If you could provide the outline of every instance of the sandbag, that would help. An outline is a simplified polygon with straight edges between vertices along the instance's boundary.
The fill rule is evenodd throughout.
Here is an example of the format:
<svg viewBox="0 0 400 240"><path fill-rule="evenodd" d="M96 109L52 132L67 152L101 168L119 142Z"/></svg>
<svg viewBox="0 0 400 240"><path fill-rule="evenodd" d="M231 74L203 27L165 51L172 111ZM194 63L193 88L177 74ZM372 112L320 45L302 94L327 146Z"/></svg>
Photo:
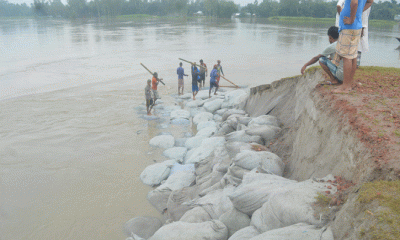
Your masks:
<svg viewBox="0 0 400 240"><path fill-rule="evenodd" d="M187 149L184 147L175 147L168 149L163 152L163 155L170 159L175 159L179 161L180 162L182 162L187 152Z"/></svg>
<svg viewBox="0 0 400 240"><path fill-rule="evenodd" d="M249 226L251 221L249 216L233 208L233 209L223 214L219 217L219 219L228 229L228 237L232 236L234 233L241 229Z"/></svg>
<svg viewBox="0 0 400 240"><path fill-rule="evenodd" d="M275 193L281 191L291 185L295 184L297 181L290 180L279 176L268 174L257 173L253 173L249 172L244 174L242 182L229 197L235 208L244 213L248 214L249 216L253 214L253 212L262 207L264 203L268 201L269 197ZM255 174L260 177L255 178L254 176L249 182L248 176L252 176Z"/></svg>
<svg viewBox="0 0 400 240"><path fill-rule="evenodd" d="M273 140L275 137L277 132L276 128L278 127L267 125L262 126L249 128L245 130L245 133L252 136L257 135L263 138L264 142L267 142Z"/></svg>
<svg viewBox="0 0 400 240"><path fill-rule="evenodd" d="M183 187L187 187L194 183L196 177L194 171L188 170L186 171L180 171L173 174L169 176L167 180L158 187L157 189L169 189L173 191L176 190L182 189Z"/></svg>
<svg viewBox="0 0 400 240"><path fill-rule="evenodd" d="M202 239L217 240L227 240L228 230L224 224L218 220L212 220L207 222L197 223L189 223L180 221L171 223L162 227L150 238L147 240L198 240Z"/></svg>
<svg viewBox="0 0 400 240"><path fill-rule="evenodd" d="M186 142L185 143L185 147L190 150L191 149L199 147L204 139L207 137L203 136L196 136L194 137L188 138Z"/></svg>
<svg viewBox="0 0 400 240"><path fill-rule="evenodd" d="M164 213L164 212L167 208L167 204L169 197L172 192L170 189L158 189L157 187L157 189L150 191L147 195L147 199L160 213Z"/></svg>
<svg viewBox="0 0 400 240"><path fill-rule="evenodd" d="M228 124L226 123L222 123L220 128L218 130L216 134L215 135L221 136L225 136L227 134L231 133L235 131L235 128L234 128Z"/></svg>
<svg viewBox="0 0 400 240"><path fill-rule="evenodd" d="M251 239L256 236L260 234L256 228L252 226L249 226L237 231L237 232L230 237L229 240L247 240Z"/></svg>
<svg viewBox="0 0 400 240"><path fill-rule="evenodd" d="M218 110L221 109L221 106L224 100L222 99L218 99L208 102L204 103L203 108L204 106L205 110L211 113L213 113Z"/></svg>
<svg viewBox="0 0 400 240"><path fill-rule="evenodd" d="M124 233L128 236L133 236L133 234L137 235L139 237L146 239L152 236L158 229L162 227L163 224L158 218L154 217L142 216L144 217L136 217L131 219L127 222L125 223L124 228Z"/></svg>
<svg viewBox="0 0 400 240"><path fill-rule="evenodd" d="M168 218L174 221L178 221L187 211L193 208L193 206L183 204L186 202L190 202L192 199L198 198L197 191L198 186L192 186L190 187L186 187L179 190L176 190L172 192L169 196L167 203L167 214Z"/></svg>
<svg viewBox="0 0 400 240"><path fill-rule="evenodd" d="M163 148L171 148L174 146L175 142L175 140L173 136L169 135L161 135L153 138L149 141L149 144L152 146Z"/></svg>
<svg viewBox="0 0 400 240"><path fill-rule="evenodd" d="M236 109L230 109L226 111L222 116L222 121L226 121L229 116L233 114L235 114L242 115L242 116L246 115L246 112L244 110Z"/></svg>
<svg viewBox="0 0 400 240"><path fill-rule="evenodd" d="M241 116L243 117L238 117L238 123L242 124L246 126L250 123L249 122L254 118L250 117L245 117Z"/></svg>
<svg viewBox="0 0 400 240"><path fill-rule="evenodd" d="M216 147L225 145L225 139L222 137L210 137L212 138L207 138L203 140L201 146L197 148L195 148L195 151L187 158L185 158L185 164L190 163L195 163L200 161L208 157L212 154Z"/></svg>
<svg viewBox="0 0 400 240"><path fill-rule="evenodd" d="M168 160L161 163L152 164L152 165L146 167L140 176L140 180L145 184L151 186L159 185L159 184L169 176L171 168L176 161L172 160Z"/></svg>
<svg viewBox="0 0 400 240"><path fill-rule="evenodd" d="M248 125L250 128L254 125L258 126L259 125L271 125L277 127L279 127L278 121L276 117L275 116L267 115L263 115L252 119L249 123Z"/></svg>
<svg viewBox="0 0 400 240"><path fill-rule="evenodd" d="M197 132L196 137L203 137L208 138L212 136L217 130L218 129L214 126L212 126L204 128Z"/></svg>
<svg viewBox="0 0 400 240"><path fill-rule="evenodd" d="M223 108L218 110L214 113L220 115L222 118L222 115L229 109L225 108Z"/></svg>
<svg viewBox="0 0 400 240"><path fill-rule="evenodd" d="M246 143L255 142L259 144L263 145L263 141L261 137L259 136L252 136L245 133L245 130L240 130L242 131L237 131L230 133L225 136L226 141L229 142L244 142Z"/></svg>
<svg viewBox="0 0 400 240"><path fill-rule="evenodd" d="M243 177L245 173L249 172L249 170L245 169L234 164L232 164L228 169L227 173L225 174L223 178L225 179L226 183L236 186L240 185L242 182Z"/></svg>
<svg viewBox="0 0 400 240"><path fill-rule="evenodd" d="M171 168L169 176L170 176L175 173L177 172L184 171L190 171L194 172L195 171L195 167L194 164L185 164L183 165L176 162L176 163L173 164Z"/></svg>
<svg viewBox="0 0 400 240"><path fill-rule="evenodd" d="M197 125L201 122L206 121L211 121L213 118L213 114L208 112L201 112L196 115L195 115L193 119L193 123Z"/></svg>
<svg viewBox="0 0 400 240"><path fill-rule="evenodd" d="M170 113L171 120L174 119L178 119L182 118L185 119L189 119L190 117L190 112L187 111L182 109L178 109L180 110L175 110L171 112L171 115Z"/></svg>
<svg viewBox="0 0 400 240"><path fill-rule="evenodd" d="M195 101L190 101L186 103L186 107L189 108L193 108L200 107L205 103L201 100L193 100Z"/></svg>
<svg viewBox="0 0 400 240"><path fill-rule="evenodd" d="M199 223L208 221L212 220L212 219L208 213L201 207L196 207L192 209L187 211L181 218L180 221L184 222L195 223Z"/></svg>
<svg viewBox="0 0 400 240"><path fill-rule="evenodd" d="M214 114L213 120L216 122L221 122L222 120L222 116L218 115L219 114Z"/></svg>
<svg viewBox="0 0 400 240"><path fill-rule="evenodd" d="M175 140L175 147L185 147L185 144L187 140L187 138L178 138L176 139Z"/></svg>
<svg viewBox="0 0 400 240"><path fill-rule="evenodd" d="M249 94L249 93L241 89L236 90L232 91L231 91L226 94L225 97L227 103L228 101L228 106L231 107L238 107L241 102L245 101Z"/></svg>
<svg viewBox="0 0 400 240"><path fill-rule="evenodd" d="M196 182L197 185L201 184L205 181L208 181L204 178L206 178L211 174L213 166L212 158L210 157L207 158L195 163Z"/></svg>
<svg viewBox="0 0 400 240"><path fill-rule="evenodd" d="M284 168L284 164L282 160L275 154L270 152L264 151L259 151L243 150L234 157L233 163L238 166L246 169L251 170L255 168L260 167L266 172L281 176L283 175Z"/></svg>
<svg viewBox="0 0 400 240"><path fill-rule="evenodd" d="M325 228L316 228L315 226L304 223L299 223L297 224L265 232L255 237L251 238L251 240L294 240L292 239L301 240L334 240L333 235L330 229Z"/></svg>
<svg viewBox="0 0 400 240"><path fill-rule="evenodd" d="M207 90L202 90L198 92L196 96L196 99L204 99L202 100L207 99L208 101L209 97L209 91Z"/></svg>
<svg viewBox="0 0 400 240"><path fill-rule="evenodd" d="M227 172L230 165L231 165L232 161L225 147L217 147L214 151L213 161L212 161L214 165L215 167L215 170L220 172L225 173ZM217 164L219 165L215 166Z"/></svg>
<svg viewBox="0 0 400 240"><path fill-rule="evenodd" d="M217 127L217 123L214 121L207 121L203 122L200 122L197 126L197 131L199 131L204 128L209 127Z"/></svg>
<svg viewBox="0 0 400 240"><path fill-rule="evenodd" d="M226 148L228 152L229 156L231 159L235 158L235 156L243 150L250 150L252 149L252 145L248 143L233 141L235 142L227 142L225 145Z"/></svg>

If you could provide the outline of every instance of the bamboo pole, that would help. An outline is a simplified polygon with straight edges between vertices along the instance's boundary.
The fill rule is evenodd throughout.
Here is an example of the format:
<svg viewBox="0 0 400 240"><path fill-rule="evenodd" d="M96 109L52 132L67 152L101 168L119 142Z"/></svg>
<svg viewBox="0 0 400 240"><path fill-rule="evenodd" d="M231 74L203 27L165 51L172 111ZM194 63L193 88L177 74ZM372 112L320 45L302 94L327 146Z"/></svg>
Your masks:
<svg viewBox="0 0 400 240"><path fill-rule="evenodd" d="M229 82L235 86L237 88L238 88L240 87L229 80L224 77L225 76L220 75L220 77L221 77L225 80Z"/></svg>
<svg viewBox="0 0 400 240"><path fill-rule="evenodd" d="M154 73L149 70L144 64L140 63L144 69L145 68L151 75L154 75ZM165 85L163 81L162 83L161 79L160 82L164 85Z"/></svg>
<svg viewBox="0 0 400 240"><path fill-rule="evenodd" d="M218 86L221 87L234 88L240 88L237 86Z"/></svg>
<svg viewBox="0 0 400 240"><path fill-rule="evenodd" d="M193 65L194 63L195 62L191 62L187 60L180 58L178 59L184 61ZM197 64L195 65L198 66L202 68L206 68L206 69L208 68Z"/></svg>

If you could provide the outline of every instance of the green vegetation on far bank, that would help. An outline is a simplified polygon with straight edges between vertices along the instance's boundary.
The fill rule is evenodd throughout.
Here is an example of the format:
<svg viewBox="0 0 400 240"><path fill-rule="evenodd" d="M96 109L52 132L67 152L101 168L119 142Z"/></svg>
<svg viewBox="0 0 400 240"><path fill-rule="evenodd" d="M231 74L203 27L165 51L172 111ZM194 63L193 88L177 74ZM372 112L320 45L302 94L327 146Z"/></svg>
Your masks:
<svg viewBox="0 0 400 240"><path fill-rule="evenodd" d="M361 229L360 234L360 238L377 239L400 239L400 180L395 181L376 181L364 184L361 189L359 194L358 201L363 204L367 204L377 200L379 207L374 211L366 210L366 212L370 217L373 222L369 229Z"/></svg>
<svg viewBox="0 0 400 240"><path fill-rule="evenodd" d="M275 16L273 17L269 17L268 20L272 22L292 23L305 24L303 23L324 24L329 24L334 25L335 23L335 18L323 18L303 17L295 17L279 16ZM399 24L399 23L395 21L383 20L369 20L369 26L372 27L392 27L395 25Z"/></svg>

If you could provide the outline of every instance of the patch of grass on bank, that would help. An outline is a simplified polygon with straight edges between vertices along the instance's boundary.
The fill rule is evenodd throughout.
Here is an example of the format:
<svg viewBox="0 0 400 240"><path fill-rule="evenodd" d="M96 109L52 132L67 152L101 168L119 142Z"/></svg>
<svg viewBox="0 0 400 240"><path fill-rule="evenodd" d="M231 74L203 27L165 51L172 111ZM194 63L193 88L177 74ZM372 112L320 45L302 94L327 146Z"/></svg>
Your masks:
<svg viewBox="0 0 400 240"><path fill-rule="evenodd" d="M274 22L290 23L305 24L309 23L310 24L319 24L334 25L335 23L336 18L323 18L303 17L292 17L280 16L277 16L273 17L269 17L268 20ZM397 24L399 24L395 21L379 20L369 20L369 26L372 27L392 27Z"/></svg>
<svg viewBox="0 0 400 240"><path fill-rule="evenodd" d="M400 239L400 180L396 181L377 181L364 184L361 189L358 199L359 202L365 204L371 203L373 201L377 201L382 208L379 208L378 212L374 213L371 217L378 223L366 230L364 228L360 234L362 236L369 235L373 239L391 239L395 240Z"/></svg>

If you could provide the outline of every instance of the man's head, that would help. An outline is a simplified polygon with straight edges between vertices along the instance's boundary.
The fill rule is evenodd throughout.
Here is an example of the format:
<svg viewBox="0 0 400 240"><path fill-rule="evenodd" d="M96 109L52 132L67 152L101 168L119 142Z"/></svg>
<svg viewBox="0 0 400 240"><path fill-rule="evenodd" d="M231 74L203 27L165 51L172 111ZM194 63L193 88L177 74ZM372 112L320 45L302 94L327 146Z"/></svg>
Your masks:
<svg viewBox="0 0 400 240"><path fill-rule="evenodd" d="M329 42L332 43L336 41L337 41L338 37L339 39L339 34L338 27L333 26L329 28L328 31Z"/></svg>
<svg viewBox="0 0 400 240"><path fill-rule="evenodd" d="M148 86L149 85L151 85L151 80L149 78L147 81Z"/></svg>
<svg viewBox="0 0 400 240"><path fill-rule="evenodd" d="M182 62L181 62L179 64L182 68Z"/></svg>
<svg viewBox="0 0 400 240"><path fill-rule="evenodd" d="M155 72L154 71L153 76L157 78L158 76L157 72Z"/></svg>
<svg viewBox="0 0 400 240"><path fill-rule="evenodd" d="M200 61L201 65L203 62L202 58Z"/></svg>
<svg viewBox="0 0 400 240"><path fill-rule="evenodd" d="M217 60L218 66L221 62L221 60Z"/></svg>
<svg viewBox="0 0 400 240"><path fill-rule="evenodd" d="M216 69L217 69L218 66L216 65L215 64L213 68Z"/></svg>

